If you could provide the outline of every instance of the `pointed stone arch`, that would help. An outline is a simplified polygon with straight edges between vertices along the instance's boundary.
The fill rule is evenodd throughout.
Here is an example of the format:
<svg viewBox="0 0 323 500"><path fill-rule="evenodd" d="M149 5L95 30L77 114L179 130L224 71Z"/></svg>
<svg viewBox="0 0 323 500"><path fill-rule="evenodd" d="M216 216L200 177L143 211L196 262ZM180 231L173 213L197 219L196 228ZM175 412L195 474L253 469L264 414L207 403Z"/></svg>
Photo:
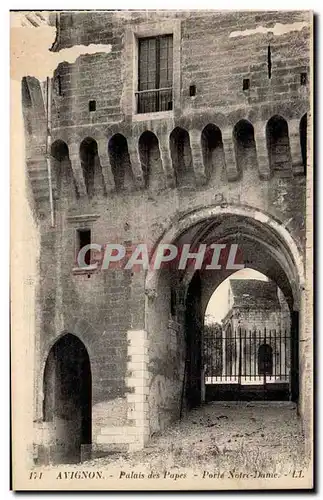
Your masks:
<svg viewBox="0 0 323 500"><path fill-rule="evenodd" d="M233 137L236 160L237 167L240 174L246 168L250 167L256 170L258 167L256 146L254 134L254 128L250 121L243 119L237 122L233 130Z"/></svg>
<svg viewBox="0 0 323 500"><path fill-rule="evenodd" d="M204 127L201 136L201 141L203 160L207 179L210 179L216 172L218 170L222 171L225 166L225 161L222 137L221 129L215 125L211 123Z"/></svg>
<svg viewBox="0 0 323 500"><path fill-rule="evenodd" d="M163 170L159 146L159 142L155 134L150 131L146 131L141 134L138 143L140 160L144 176L144 181L146 189L149 187L153 190L158 190L165 187L165 175Z"/></svg>
<svg viewBox="0 0 323 500"><path fill-rule="evenodd" d="M70 160L69 155L69 150L67 144L59 139L52 143L51 148L51 155L53 159L54 171L53 173L55 177L56 181L56 185L57 193L58 197L66 197L68 200L70 195L78 197L79 195Z"/></svg>
<svg viewBox="0 0 323 500"><path fill-rule="evenodd" d="M103 179L102 170L99 158L98 151L98 146L96 141L92 137L87 137L81 142L80 147L80 156L82 171L88 197L92 197L98 194L106 194L105 184Z"/></svg>
<svg viewBox="0 0 323 500"><path fill-rule="evenodd" d="M131 189L135 186L135 181L134 176L132 170L130 157L128 148L128 144L127 140L124 135L117 133L110 138L108 145L108 151L111 167L112 173L114 178L115 186L116 191L121 191L124 189Z"/></svg>
<svg viewBox="0 0 323 500"><path fill-rule="evenodd" d="M215 241L230 245L237 242L244 257L254 264L247 266L264 274L275 282L286 296L292 321L291 327L293 347L291 362L292 369L291 396L294 401L298 401L299 371L299 358L302 354L302 346L298 339L302 323L299 319L299 311L301 307L301 291L304 284L304 265L300 250L288 230L280 223L263 212L247 207L239 207L231 205L205 207L187 214L169 228L157 242L151 258L152 263L160 245L173 243L179 249L189 242L195 249L201 243L209 244ZM188 343L185 337L189 323L190 338L201 339L201 319L204 315L205 309L214 289L234 272L224 267L220 270L214 271L171 270L163 269L149 270L146 277L145 289L146 297L146 329L149 340L149 349L150 363L167 366L167 371L160 374L169 390L165 396L158 392L158 387L153 387L149 396L154 402L151 419L153 431L158 431L157 414L162 422L170 416L163 411L163 405L170 405L174 402L172 417L178 416L178 405L187 409L183 388L183 376L187 354ZM177 322L178 330L176 353L170 352L169 347L171 333L169 329L170 305L170 286L175 286L179 301ZM201 286L193 280L196 273L200 274ZM198 397L197 385L193 385L195 403ZM191 371L193 383L198 372ZM193 365L198 368L200 363L198 359Z"/></svg>
<svg viewBox="0 0 323 500"><path fill-rule="evenodd" d="M172 161L176 179L176 185L179 187L192 187L194 184L194 175L193 162L189 135L186 129L177 127L170 133L170 149Z"/></svg>
<svg viewBox="0 0 323 500"><path fill-rule="evenodd" d="M286 120L281 115L275 115L268 120L266 128L266 136L268 156L270 168L274 171L280 171L291 172L292 166L292 161L290 148L288 124Z"/></svg>

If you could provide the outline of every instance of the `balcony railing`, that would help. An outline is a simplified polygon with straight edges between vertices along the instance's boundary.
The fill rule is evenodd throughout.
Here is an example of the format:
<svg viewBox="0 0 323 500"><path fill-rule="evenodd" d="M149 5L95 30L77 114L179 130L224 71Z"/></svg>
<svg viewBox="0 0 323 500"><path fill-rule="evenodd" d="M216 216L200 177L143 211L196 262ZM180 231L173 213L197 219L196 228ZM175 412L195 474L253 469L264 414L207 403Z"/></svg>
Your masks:
<svg viewBox="0 0 323 500"><path fill-rule="evenodd" d="M170 86L169 88L151 89L152 90L137 91L136 94L137 113L148 113L164 111L169 111L173 109L173 104L172 89Z"/></svg>

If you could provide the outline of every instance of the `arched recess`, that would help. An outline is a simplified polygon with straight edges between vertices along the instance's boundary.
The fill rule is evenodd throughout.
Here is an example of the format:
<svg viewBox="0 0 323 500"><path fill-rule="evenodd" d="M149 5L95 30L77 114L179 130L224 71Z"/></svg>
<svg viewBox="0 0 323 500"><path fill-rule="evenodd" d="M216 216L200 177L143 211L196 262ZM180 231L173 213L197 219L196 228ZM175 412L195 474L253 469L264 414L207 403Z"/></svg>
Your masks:
<svg viewBox="0 0 323 500"><path fill-rule="evenodd" d="M267 121L266 132L267 149L270 167L273 170L286 172L291 171L292 163L290 148L288 125L286 120L282 117L278 115L275 115Z"/></svg>
<svg viewBox="0 0 323 500"><path fill-rule="evenodd" d="M45 364L43 384L43 419L50 428L52 456L51 460L56 463L77 463L88 453L87 445L91 445L92 435L92 382L90 362L86 348L78 337L68 333L59 338L50 350Z"/></svg>
<svg viewBox="0 0 323 500"><path fill-rule="evenodd" d="M306 176L307 162L307 114L308 113L304 114L300 121L300 143L301 147L302 161L304 168L304 173Z"/></svg>
<svg viewBox="0 0 323 500"><path fill-rule="evenodd" d="M252 124L248 120L242 119L235 126L233 130L233 137L236 161L238 171L242 173L244 169L250 167L257 171L257 158L256 145L254 135L254 129Z"/></svg>
<svg viewBox="0 0 323 500"><path fill-rule="evenodd" d="M51 155L54 160L54 171L53 173L55 177L56 181L56 186L58 197L63 197L68 200L70 196L72 197L76 196L77 198L79 195L75 179L73 173L69 156L69 152L67 144L61 140L56 140L51 146Z"/></svg>
<svg viewBox="0 0 323 500"><path fill-rule="evenodd" d="M222 172L225 165L225 162L223 146L221 130L215 124L209 124L203 129L201 137L202 152L206 176L209 179L218 172Z"/></svg>
<svg viewBox="0 0 323 500"><path fill-rule="evenodd" d="M108 152L110 160L111 167L114 179L116 191L120 191L124 189L132 189L134 186L134 176L132 170L127 140L122 134L118 133L111 137L108 143Z"/></svg>
<svg viewBox="0 0 323 500"><path fill-rule="evenodd" d="M98 154L98 149L97 142L93 138L87 137L81 142L80 147L80 157L83 176L86 188L87 194L90 197L101 194L102 195L106 195L106 190L100 162Z"/></svg>
<svg viewBox="0 0 323 500"><path fill-rule="evenodd" d="M194 177L193 162L188 131L177 126L170 134L170 147L171 157L176 179L177 186L182 187L192 187L194 184Z"/></svg>
<svg viewBox="0 0 323 500"><path fill-rule="evenodd" d="M198 347L201 343L203 320L208 302L215 289L236 270L226 269L227 257L220 270L192 269L179 270L176 266L170 269L148 270L146 281L146 328L149 340L149 365L152 371L159 369L159 377L165 390L161 393L158 384L151 378L149 399L151 431L161 430L172 419L179 418L184 409L196 405L201 399L201 361ZM234 244L238 245L244 262L248 262L248 267L257 270L275 282L283 292L289 306L293 339L292 366L292 399L298 400L298 357L300 345L298 341L298 313L300 305L300 291L304 283L303 261L297 245L284 226L261 212L252 209L232 206L226 207L217 206L204 208L187 215L165 232L158 244L171 243L182 249L186 242L196 249L201 243L209 245L215 242L227 245L226 251ZM170 328L169 319L175 315L171 311L171 287L175 288L178 297L175 325L173 320ZM153 263L157 250L157 244L152 257ZM172 340L176 329L176 343Z"/></svg>
<svg viewBox="0 0 323 500"><path fill-rule="evenodd" d="M150 131L146 131L140 136L138 145L140 160L144 176L145 187L154 190L158 190L165 187L165 176L163 170L158 140L155 134Z"/></svg>
<svg viewBox="0 0 323 500"><path fill-rule="evenodd" d="M268 344L264 343L259 346L258 351L258 374L261 375L272 375L273 373L273 351L272 347Z"/></svg>

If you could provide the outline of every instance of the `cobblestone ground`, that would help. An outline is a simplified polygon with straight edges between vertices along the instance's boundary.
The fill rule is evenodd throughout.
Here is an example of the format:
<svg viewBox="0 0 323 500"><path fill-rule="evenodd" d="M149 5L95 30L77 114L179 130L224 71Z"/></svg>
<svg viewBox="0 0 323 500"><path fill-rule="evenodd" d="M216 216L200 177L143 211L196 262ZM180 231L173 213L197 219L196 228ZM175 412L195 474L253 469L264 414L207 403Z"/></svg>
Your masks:
<svg viewBox="0 0 323 500"><path fill-rule="evenodd" d="M182 420L173 424L161 434L153 436L149 444L143 451L130 454L115 454L89 461L83 464L98 467L116 467L125 468L141 466L148 470L155 469L160 471L177 468L197 468L206 467L213 470L227 468L232 469L237 467L240 471L263 470L280 473L304 466L304 442L299 418L297 417L295 404L290 403L257 402L253 403L209 403L192 411Z"/></svg>

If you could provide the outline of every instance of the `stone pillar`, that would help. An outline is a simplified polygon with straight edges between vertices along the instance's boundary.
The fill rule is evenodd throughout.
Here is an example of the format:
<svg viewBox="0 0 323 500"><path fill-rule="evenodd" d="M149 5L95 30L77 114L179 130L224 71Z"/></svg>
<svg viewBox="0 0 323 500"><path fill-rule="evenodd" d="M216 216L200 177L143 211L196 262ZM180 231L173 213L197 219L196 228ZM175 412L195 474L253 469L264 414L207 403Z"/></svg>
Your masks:
<svg viewBox="0 0 323 500"><path fill-rule="evenodd" d="M139 189L144 187L144 178L140 160L139 153L137 145L138 145L138 141L134 139L130 139L128 142L128 148L130 159L132 171L135 179L136 185Z"/></svg>
<svg viewBox="0 0 323 500"><path fill-rule="evenodd" d="M59 187L62 188L62 179L59 179L59 183L58 180L58 171L59 173L61 168L64 168L57 159L50 155L49 154L49 158L51 166L51 178L53 195L53 199L56 200L61 196L61 193L59 193Z"/></svg>
<svg viewBox="0 0 323 500"><path fill-rule="evenodd" d="M111 192L115 190L115 186L114 179L111 167L110 160L107 150L107 142L106 138L102 138L97 141L98 147L98 154L100 161L103 176L107 193Z"/></svg>
<svg viewBox="0 0 323 500"><path fill-rule="evenodd" d="M196 185L206 185L207 181L203 159L201 141L201 132L194 129L189 131L190 138L190 142L194 173Z"/></svg>
<svg viewBox="0 0 323 500"><path fill-rule="evenodd" d="M240 175L236 161L233 141L232 130L228 128L222 131L222 139L225 158L225 162L228 181L234 181L239 179Z"/></svg>
<svg viewBox="0 0 323 500"><path fill-rule="evenodd" d="M73 143L68 145L69 147L69 157L71 162L71 166L77 187L80 196L86 196L86 188L82 170L79 152L79 148L78 144Z"/></svg>
<svg viewBox="0 0 323 500"><path fill-rule="evenodd" d="M290 149L292 161L292 165L293 173L295 176L304 174L304 167L302 159L301 145L300 140L300 119L294 119L289 121L288 125L289 131L289 135Z"/></svg>
<svg viewBox="0 0 323 500"><path fill-rule="evenodd" d="M267 147L266 132L266 123L262 122L259 122L254 125L254 133L256 145L258 166L259 174L260 178L265 180L269 179L271 175L271 171L270 167Z"/></svg>
<svg viewBox="0 0 323 500"><path fill-rule="evenodd" d="M158 137L160 153L163 168L166 178L166 183L167 187L172 188L176 187L176 180L171 158L170 150L169 137L169 133L165 134L162 134Z"/></svg>
<svg viewBox="0 0 323 500"><path fill-rule="evenodd" d="M149 439L149 407L148 403L149 385L148 358L148 345L147 332L144 330L129 330L127 334L128 340L128 357L127 370L128 376L126 380L126 385L132 391L127 393L128 413L128 420L135 430L134 435L136 436L133 442L129 443L129 451L134 451L142 449Z"/></svg>

